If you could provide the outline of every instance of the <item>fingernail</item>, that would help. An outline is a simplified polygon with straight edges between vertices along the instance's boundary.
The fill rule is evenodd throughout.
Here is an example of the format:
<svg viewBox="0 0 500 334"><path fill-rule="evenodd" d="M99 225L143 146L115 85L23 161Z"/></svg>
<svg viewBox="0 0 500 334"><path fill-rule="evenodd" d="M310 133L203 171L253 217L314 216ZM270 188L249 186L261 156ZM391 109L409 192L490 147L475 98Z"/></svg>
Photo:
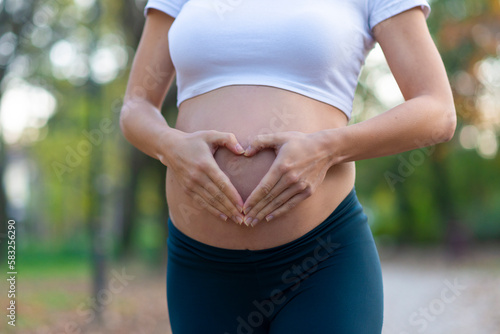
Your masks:
<svg viewBox="0 0 500 334"><path fill-rule="evenodd" d="M237 222L241 225L243 223L243 219L239 216L236 216L236 218Z"/></svg>
<svg viewBox="0 0 500 334"><path fill-rule="evenodd" d="M245 220L245 225L250 226L251 223L253 218L251 217L246 217Z"/></svg>
<svg viewBox="0 0 500 334"><path fill-rule="evenodd" d="M251 226L253 227L258 223L258 219L254 219L252 222Z"/></svg>
<svg viewBox="0 0 500 334"><path fill-rule="evenodd" d="M248 146L245 150L245 151L244 155L248 155L248 154L252 148L250 147L252 146Z"/></svg>
<svg viewBox="0 0 500 334"><path fill-rule="evenodd" d="M251 207L247 207L247 208L243 210L243 213L246 215L251 209Z"/></svg>
<svg viewBox="0 0 500 334"><path fill-rule="evenodd" d="M237 205L237 208L239 213L243 212L243 208L239 205Z"/></svg>
<svg viewBox="0 0 500 334"><path fill-rule="evenodd" d="M244 153L245 151L241 145L240 144L236 144L235 149L236 147L236 151L240 153Z"/></svg>
<svg viewBox="0 0 500 334"><path fill-rule="evenodd" d="M225 221L227 221L228 217L224 214L220 214L220 218Z"/></svg>
<svg viewBox="0 0 500 334"><path fill-rule="evenodd" d="M267 217L265 218L267 222L271 221L274 217L273 215L267 215L269 216L265 216Z"/></svg>

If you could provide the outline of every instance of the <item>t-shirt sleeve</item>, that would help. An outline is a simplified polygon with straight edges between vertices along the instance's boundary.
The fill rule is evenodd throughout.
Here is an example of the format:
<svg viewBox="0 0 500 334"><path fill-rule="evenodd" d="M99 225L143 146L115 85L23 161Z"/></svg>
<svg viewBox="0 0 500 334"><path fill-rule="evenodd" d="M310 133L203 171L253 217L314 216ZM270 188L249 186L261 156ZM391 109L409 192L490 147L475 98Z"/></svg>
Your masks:
<svg viewBox="0 0 500 334"><path fill-rule="evenodd" d="M161 11L175 18L179 13L183 6L188 0L148 0L144 9L144 16L146 16L149 8L153 8Z"/></svg>
<svg viewBox="0 0 500 334"><path fill-rule="evenodd" d="M426 0L371 0L371 5L369 19L369 26L371 30L379 23L389 18L405 11L411 9L415 7L421 7L427 19L431 10L430 6Z"/></svg>

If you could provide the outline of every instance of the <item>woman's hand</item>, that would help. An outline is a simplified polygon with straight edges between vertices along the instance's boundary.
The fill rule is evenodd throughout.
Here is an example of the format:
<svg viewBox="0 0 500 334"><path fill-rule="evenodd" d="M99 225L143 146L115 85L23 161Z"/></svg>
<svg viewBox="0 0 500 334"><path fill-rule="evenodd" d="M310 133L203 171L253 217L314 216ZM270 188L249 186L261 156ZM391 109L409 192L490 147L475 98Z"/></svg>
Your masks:
<svg viewBox="0 0 500 334"><path fill-rule="evenodd" d="M277 156L270 169L247 199L244 205L245 223L254 226L265 218L268 221L285 213L293 208L302 201L312 195L324 179L327 171L332 165L332 155L322 143L320 132L309 134L291 131L272 134L258 135L250 144L246 151L244 156L252 156L264 148L274 148Z"/></svg>
<svg viewBox="0 0 500 334"><path fill-rule="evenodd" d="M230 133L224 133L212 130L188 133L175 130L169 133L169 140L164 140L165 145L160 160L175 173L177 180L183 188L185 192L201 206L213 215L226 221L229 217L237 223L242 224L244 218L242 214L243 201L238 192L227 177L218 166L214 158L214 154L219 147L225 147L238 156L243 154L244 150L238 142L234 134Z"/></svg>

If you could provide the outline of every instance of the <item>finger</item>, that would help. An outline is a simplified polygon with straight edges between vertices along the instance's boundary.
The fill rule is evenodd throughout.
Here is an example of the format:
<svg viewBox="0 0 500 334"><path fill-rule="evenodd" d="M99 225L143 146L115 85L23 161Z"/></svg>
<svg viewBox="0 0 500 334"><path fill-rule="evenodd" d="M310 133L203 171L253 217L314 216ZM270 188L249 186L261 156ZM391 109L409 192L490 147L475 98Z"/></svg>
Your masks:
<svg viewBox="0 0 500 334"><path fill-rule="evenodd" d="M294 196L281 206L269 214L265 216L265 220L268 222L291 211L293 209L301 202L307 198L311 195L309 191L304 191L299 193Z"/></svg>
<svg viewBox="0 0 500 334"><path fill-rule="evenodd" d="M212 205L224 213L229 217L235 216L235 217L239 216L243 219L241 212L229 199L212 181L212 180L207 177L208 182L204 188L205 193L205 198L208 198L208 203Z"/></svg>
<svg viewBox="0 0 500 334"><path fill-rule="evenodd" d="M271 213L287 203L288 201L296 195L304 191L306 187L299 183L287 188L274 198L268 204L261 208L257 210L252 210L252 212L249 212L248 216L254 217L251 222L252 226L265 219ZM257 204L256 208L259 206Z"/></svg>
<svg viewBox="0 0 500 334"><path fill-rule="evenodd" d="M248 157L255 155L259 151L265 148L276 148L283 144L283 138L280 134L274 133L272 134L268 134L258 135L251 141L249 145L246 149L244 155Z"/></svg>
<svg viewBox="0 0 500 334"><path fill-rule="evenodd" d="M232 219L235 222L241 225L244 221L244 217L241 213L241 207L236 207L229 199L219 187L207 176L206 181L203 186L198 185L197 191L203 198L207 204L211 206L224 213L228 217Z"/></svg>
<svg viewBox="0 0 500 334"><path fill-rule="evenodd" d="M215 131L210 131L210 136L209 141L212 145L212 149L215 151L216 147L221 146L225 147L235 154L240 155L245 152L244 148L240 145L235 135L231 133L227 133Z"/></svg>
<svg viewBox="0 0 500 334"><path fill-rule="evenodd" d="M224 206L218 199L219 198L215 197L210 193L206 189L206 188L199 185L197 185L195 189L192 190L201 197L202 197L205 202L210 206L221 212L228 217L232 217L234 215L232 211Z"/></svg>
<svg viewBox="0 0 500 334"><path fill-rule="evenodd" d="M228 216L207 203L207 201L200 195L194 192L189 192L190 197L196 202L199 207L206 210L211 214L216 217L223 220L223 221L227 221L228 217Z"/></svg>
<svg viewBox="0 0 500 334"><path fill-rule="evenodd" d="M277 166L278 166L277 160L275 160L270 169L264 176L257 186L252 192L249 196L244 204L243 209L244 214L248 214L252 208L256 206L259 202L263 200L267 197L269 199L265 202L269 202L270 197L274 194L279 194L283 189L281 188L273 190L276 191L272 193L273 189L280 180L282 176L282 174Z"/></svg>
<svg viewBox="0 0 500 334"><path fill-rule="evenodd" d="M197 193L207 204L212 206L221 211L228 217L234 217L234 220L240 223L244 220L240 209L243 203L238 207L232 203L223 190L232 187L236 193L236 200L242 202L241 198L230 182L226 175L220 170L212 156L208 155L203 164L196 167L199 169L196 173L194 172L188 173L185 183L187 187L186 190L190 193ZM214 178L218 180L216 185L210 176L211 175L218 175L219 179ZM229 182L229 186L224 183ZM222 199L223 195L226 199ZM222 204L226 202L226 206Z"/></svg>
<svg viewBox="0 0 500 334"><path fill-rule="evenodd" d="M207 171L207 175L211 180L218 190L222 192L228 200L232 203L234 208L239 212L243 212L243 201L240 195L231 182L227 175L223 173L213 159L213 164L209 170Z"/></svg>
<svg viewBox="0 0 500 334"><path fill-rule="evenodd" d="M198 186L195 191L190 192L191 197L195 200L200 209L204 209L208 211L215 216L220 218L225 221L230 218L234 222L240 225L244 223L242 215L238 213L234 214L229 210L228 210L219 202L215 198L209 194L207 190L202 187Z"/></svg>
<svg viewBox="0 0 500 334"><path fill-rule="evenodd" d="M285 192L286 192L288 187L284 180L283 175L267 194L261 193L263 195L258 202L254 205L250 207L251 204L249 202L249 208L245 213L246 218L245 219L245 223L251 223L257 218L257 214L269 205L279 197ZM266 189L266 187L263 188Z"/></svg>

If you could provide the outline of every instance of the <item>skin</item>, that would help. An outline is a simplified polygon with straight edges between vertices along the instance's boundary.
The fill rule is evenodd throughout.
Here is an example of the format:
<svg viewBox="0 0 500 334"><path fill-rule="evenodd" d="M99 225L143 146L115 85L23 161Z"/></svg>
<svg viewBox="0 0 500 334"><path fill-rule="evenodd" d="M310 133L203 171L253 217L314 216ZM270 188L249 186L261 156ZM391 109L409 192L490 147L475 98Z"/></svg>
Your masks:
<svg viewBox="0 0 500 334"><path fill-rule="evenodd" d="M120 122L125 137L134 145L167 166L167 199L172 220L178 229L194 239L218 247L238 249L260 249L272 247L294 240L314 228L326 218L353 188L355 176L354 161L389 155L451 140L456 126L456 115L451 91L442 61L428 31L422 10L416 8L395 16L377 25L373 31L385 54L390 67L405 98L404 103L382 114L349 127L345 115L334 107L292 92L266 86L227 86L187 100L180 105L176 128L171 128L158 111L175 74L169 53L167 33L174 18L155 10L150 10L132 68L123 105ZM152 79L151 68L158 74Z"/></svg>

